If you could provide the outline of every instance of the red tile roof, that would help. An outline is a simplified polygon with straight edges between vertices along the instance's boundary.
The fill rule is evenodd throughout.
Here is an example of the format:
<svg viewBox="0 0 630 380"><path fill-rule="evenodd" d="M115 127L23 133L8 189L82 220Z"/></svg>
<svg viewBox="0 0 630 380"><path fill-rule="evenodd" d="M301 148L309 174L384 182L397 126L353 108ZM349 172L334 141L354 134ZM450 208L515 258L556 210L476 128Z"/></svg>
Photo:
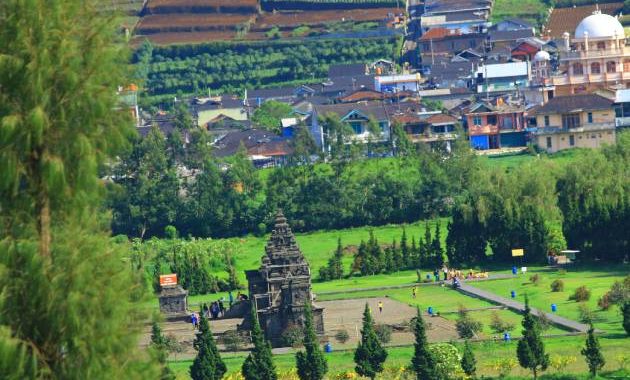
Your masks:
<svg viewBox="0 0 630 380"><path fill-rule="evenodd" d="M462 35L461 30L453 30L445 28L437 27L438 28L433 28L424 33L420 39L422 41L427 41L433 39L441 39L450 36L458 36Z"/></svg>

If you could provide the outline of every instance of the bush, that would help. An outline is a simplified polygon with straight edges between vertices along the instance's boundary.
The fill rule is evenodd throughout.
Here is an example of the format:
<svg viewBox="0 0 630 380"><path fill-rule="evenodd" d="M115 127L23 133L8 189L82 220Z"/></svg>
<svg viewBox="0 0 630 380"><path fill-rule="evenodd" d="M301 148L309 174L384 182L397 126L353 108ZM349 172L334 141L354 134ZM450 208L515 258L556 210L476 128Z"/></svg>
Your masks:
<svg viewBox="0 0 630 380"><path fill-rule="evenodd" d="M288 346L296 348L301 347L303 343L304 336L303 329L298 326L288 326L281 335L281 344L284 346Z"/></svg>
<svg viewBox="0 0 630 380"><path fill-rule="evenodd" d="M564 283L562 280L558 279L556 279L550 285L552 292L563 292L564 290Z"/></svg>
<svg viewBox="0 0 630 380"><path fill-rule="evenodd" d="M499 315L497 311L493 311L491 317L491 321L490 325L489 325L493 332L498 334L514 330L515 326L514 324L502 320Z"/></svg>
<svg viewBox="0 0 630 380"><path fill-rule="evenodd" d="M594 314L592 310L590 309L586 303L582 302L583 303L580 303L578 307L580 318L579 317L580 322L584 323L585 324L589 324L593 323L594 319Z"/></svg>
<svg viewBox="0 0 630 380"><path fill-rule="evenodd" d="M590 300L591 292L586 286L581 286L576 289L574 293L569 299L569 300L573 300L577 302L582 302Z"/></svg>
<svg viewBox="0 0 630 380"><path fill-rule="evenodd" d="M227 330L221 337L221 341L222 343L228 351L237 351L241 350L244 344L244 340L242 336L238 332L234 330Z"/></svg>
<svg viewBox="0 0 630 380"><path fill-rule="evenodd" d="M337 331L335 335L334 336L337 341L342 344L346 343L349 339L350 338L349 335L348 331L344 329Z"/></svg>
<svg viewBox="0 0 630 380"><path fill-rule="evenodd" d="M539 274L535 274L531 276L530 277L530 282L534 284L534 285L538 285L540 282L542 278L541 277Z"/></svg>
<svg viewBox="0 0 630 380"><path fill-rule="evenodd" d="M610 296L609 291L599 298L597 304L600 309L605 311L609 309L613 304L610 299Z"/></svg>
<svg viewBox="0 0 630 380"><path fill-rule="evenodd" d="M473 338L477 333L481 331L483 326L482 323L473 319L466 313L461 313L456 323L456 328L460 337L460 338L467 339Z"/></svg>
<svg viewBox="0 0 630 380"><path fill-rule="evenodd" d="M384 343L389 343L391 340L392 331L392 327L388 325L384 324L376 324L375 326L375 330L376 334L381 342Z"/></svg>
<svg viewBox="0 0 630 380"><path fill-rule="evenodd" d="M461 355L456 347L451 344L445 343L438 343L430 346L429 348L436 361L436 369L441 379L455 379L464 377L464 373L461 367Z"/></svg>
<svg viewBox="0 0 630 380"><path fill-rule="evenodd" d="M547 330L551 327L552 323L551 322L545 313L540 313L537 317L539 323L542 330L546 331Z"/></svg>

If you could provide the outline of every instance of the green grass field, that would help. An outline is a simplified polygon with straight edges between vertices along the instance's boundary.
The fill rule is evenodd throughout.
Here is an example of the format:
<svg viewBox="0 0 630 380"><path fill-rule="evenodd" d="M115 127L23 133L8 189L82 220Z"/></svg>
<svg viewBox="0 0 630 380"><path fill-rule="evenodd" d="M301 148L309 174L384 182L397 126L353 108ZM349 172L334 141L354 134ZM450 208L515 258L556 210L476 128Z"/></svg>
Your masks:
<svg viewBox="0 0 630 380"><path fill-rule="evenodd" d="M581 270L582 268L569 268L565 274L558 271L541 268L534 268L526 275L520 275L512 279L482 282L475 284L479 288L491 291L507 298L512 290L516 291L518 300L523 302L526 294L532 306L547 312L551 312L551 304L556 304L558 308L557 314L576 321L580 319L579 303L568 299L577 287L585 285L592 293L589 301L584 303L594 312L595 319L594 323L595 327L611 334L624 335L621 323L621 315L615 305L606 311L599 310L597 303L598 299L609 289L615 280L621 280L630 273L630 267L622 264L616 267L609 267L598 269L590 268ZM554 279L562 279L565 287L563 292L551 292L550 285ZM539 274L541 280L539 284L535 285L529 282L529 277L534 274Z"/></svg>
<svg viewBox="0 0 630 380"><path fill-rule="evenodd" d="M497 372L493 367L497 360L511 358L516 358L516 343L490 342L473 343L473 348L477 361L478 375L493 376L498 376ZM579 352L584 345L584 337L580 336L549 338L545 340L546 350L553 357L575 357L575 362L568 366L562 373L584 373L588 370L585 363ZM600 340L607 362L604 368L605 371L614 371L621 367L620 361L622 356L629 357L628 350L630 339L615 339L601 338ZM330 375L353 371L354 367L352 351L337 351L326 355L328 362ZM413 346L393 347L388 349L389 356L384 366L396 369L409 365L413 352ZM279 372L289 372L295 365L295 356L291 354L274 355L274 361ZM238 372L246 356L242 354L225 354L223 357L230 373ZM169 365L177 375L177 379L189 379L188 370L192 362L190 360L170 362ZM528 373L517 366L511 371L511 375L529 378ZM552 367L546 373L556 373ZM575 377L565 378L565 380L578 379ZM629 378L621 375L617 379ZM588 378L580 375L579 380ZM391 378L386 375L380 378Z"/></svg>

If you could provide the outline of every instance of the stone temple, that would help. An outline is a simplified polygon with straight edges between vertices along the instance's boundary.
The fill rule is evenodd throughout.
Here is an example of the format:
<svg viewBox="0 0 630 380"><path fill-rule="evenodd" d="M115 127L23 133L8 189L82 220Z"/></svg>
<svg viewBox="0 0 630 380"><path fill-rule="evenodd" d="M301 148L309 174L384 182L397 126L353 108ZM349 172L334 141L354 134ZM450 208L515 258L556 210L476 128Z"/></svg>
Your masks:
<svg viewBox="0 0 630 380"><path fill-rule="evenodd" d="M276 347L280 344L282 334L287 328L304 326L304 312L305 302L312 301L310 268L299 248L284 215L279 211L276 217L275 226L265 248L265 254L262 258L262 264L258 270L246 270L250 299L257 312L259 321L267 339ZM320 335L324 333L323 318L323 308L313 305L313 315L315 331Z"/></svg>

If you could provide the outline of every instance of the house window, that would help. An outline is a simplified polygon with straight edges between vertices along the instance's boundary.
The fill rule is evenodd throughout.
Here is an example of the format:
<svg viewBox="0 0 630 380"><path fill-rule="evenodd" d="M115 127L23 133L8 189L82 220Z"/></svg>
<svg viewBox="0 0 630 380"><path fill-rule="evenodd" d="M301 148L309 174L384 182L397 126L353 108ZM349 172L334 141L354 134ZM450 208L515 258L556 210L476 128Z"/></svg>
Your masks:
<svg viewBox="0 0 630 380"><path fill-rule="evenodd" d="M491 125L496 125L497 123L497 116L495 115L488 115L487 118L487 123Z"/></svg>
<svg viewBox="0 0 630 380"><path fill-rule="evenodd" d="M597 43L597 49L600 50L604 50L606 49L606 45L604 41L601 41Z"/></svg>
<svg viewBox="0 0 630 380"><path fill-rule="evenodd" d="M513 122L512 118L508 117L502 119L502 128L505 129L513 129Z"/></svg>
<svg viewBox="0 0 630 380"><path fill-rule="evenodd" d="M362 124L359 122L351 122L350 125L352 128L355 134L362 134L363 132Z"/></svg>
<svg viewBox="0 0 630 380"><path fill-rule="evenodd" d="M575 140L574 135L570 135L569 138L569 142L570 146L574 146L575 144Z"/></svg>
<svg viewBox="0 0 630 380"><path fill-rule="evenodd" d="M608 61L606 64L606 69L607 73L612 73L616 72L616 62L612 61Z"/></svg>
<svg viewBox="0 0 630 380"><path fill-rule="evenodd" d="M593 123L593 116L592 112L589 112L587 115L588 123Z"/></svg>
<svg viewBox="0 0 630 380"><path fill-rule="evenodd" d="M545 127L549 127L550 125L550 118L547 114L545 117L544 115L544 125Z"/></svg>
<svg viewBox="0 0 630 380"><path fill-rule="evenodd" d="M430 49L430 44L428 43L423 43L423 51L429 51Z"/></svg>
<svg viewBox="0 0 630 380"><path fill-rule="evenodd" d="M565 130L566 129L576 128L580 126L580 117L579 113L572 113L570 114L563 114L562 117L562 126Z"/></svg>
<svg viewBox="0 0 630 380"><path fill-rule="evenodd" d="M470 40L469 42L469 46L471 49L475 48L476 44L476 41L474 40Z"/></svg>
<svg viewBox="0 0 630 380"><path fill-rule="evenodd" d="M583 75L583 65L580 63L574 63L573 66L573 75Z"/></svg>
<svg viewBox="0 0 630 380"><path fill-rule="evenodd" d="M482 125L482 120L481 116L474 116L473 119L473 125Z"/></svg>
<svg viewBox="0 0 630 380"><path fill-rule="evenodd" d="M630 72L630 59L625 59L623 63L623 71L626 72Z"/></svg>
<svg viewBox="0 0 630 380"><path fill-rule="evenodd" d="M596 62L591 64L591 74L600 74L601 72L600 68L600 64Z"/></svg>
<svg viewBox="0 0 630 380"><path fill-rule="evenodd" d="M549 149L553 148L552 147L552 141L551 137L547 137L546 140L546 147Z"/></svg>

